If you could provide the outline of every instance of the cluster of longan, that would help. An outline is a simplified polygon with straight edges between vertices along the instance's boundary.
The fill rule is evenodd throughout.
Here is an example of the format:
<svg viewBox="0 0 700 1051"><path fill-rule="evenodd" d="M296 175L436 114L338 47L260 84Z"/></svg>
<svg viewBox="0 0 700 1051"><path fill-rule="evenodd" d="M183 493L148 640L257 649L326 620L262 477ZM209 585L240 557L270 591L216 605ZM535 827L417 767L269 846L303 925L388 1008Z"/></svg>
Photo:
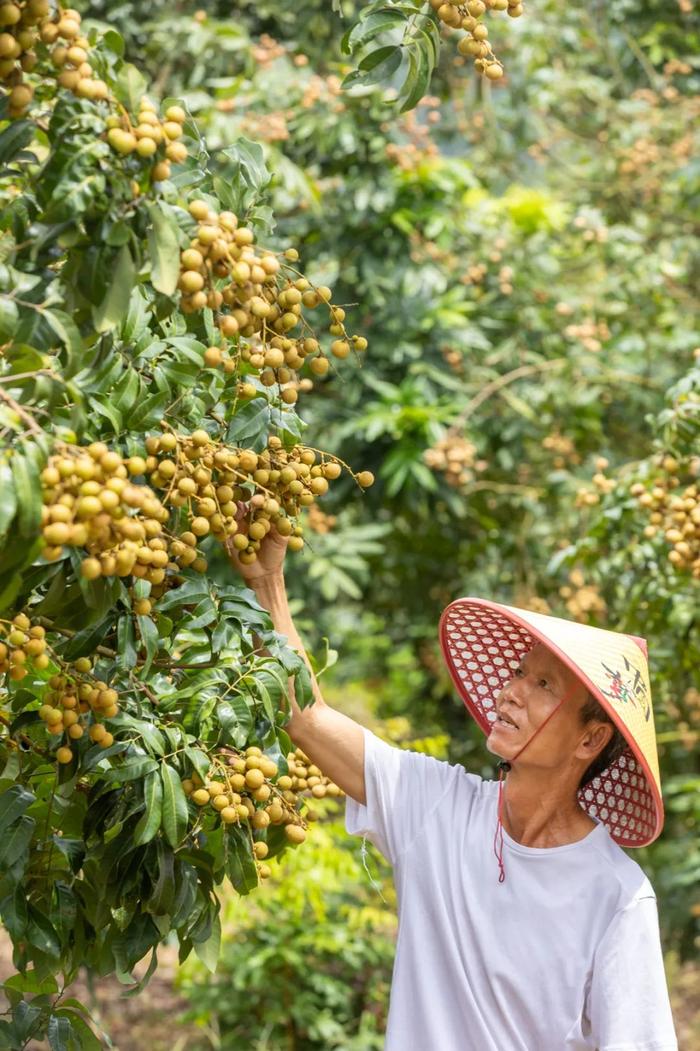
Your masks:
<svg viewBox="0 0 700 1051"><path fill-rule="evenodd" d="M93 69L89 61L89 41L81 35L81 15L73 9L66 9L60 12L55 20L44 23L41 29L41 37L44 43L54 45L51 51L52 63L61 71L56 78L59 84L79 97L95 101L107 100L109 96L109 88L105 81L93 76Z"/></svg>
<svg viewBox="0 0 700 1051"><path fill-rule="evenodd" d="M155 487L164 491L163 502L172 507L187 507L190 518L189 525L193 540L210 534L220 541L232 544L243 564L255 561L262 541L273 525L281 535L289 537L289 548L294 551L303 548L303 527L291 520L328 490L329 480L339 478L341 464L333 459L317 463L316 451L298 444L288 452L276 436L269 436L267 448L258 453L251 449L225 447L200 428L190 435L178 435L172 432L147 438L149 480ZM179 565L194 564L196 553L185 534L171 544L170 553ZM364 471L354 477L364 489L375 481L370 471ZM245 518L237 517L239 500L246 503Z"/></svg>
<svg viewBox="0 0 700 1051"><path fill-rule="evenodd" d="M8 114L11 119L22 117L29 107L33 97L33 86L24 82L23 74L32 72L37 62L37 55L34 48L40 39L39 25L50 15L49 0L28 0L24 3L13 0L5 0L0 5L0 79L9 89Z"/></svg>
<svg viewBox="0 0 700 1051"><path fill-rule="evenodd" d="M46 559L55 560L61 556L65 545L87 549L81 564L82 575L90 580L103 576L145 576L153 584L162 582L168 562L168 543L163 532L163 524L168 521L169 513L149 487L131 482L130 476L142 475L146 469L146 461L137 455L126 459L100 441L86 447L64 446L51 458L41 474L42 490L42 534L45 545L43 553Z"/></svg>
<svg viewBox="0 0 700 1051"><path fill-rule="evenodd" d="M134 153L141 158L154 158L151 176L154 181L162 181L169 178L171 173L171 163L182 164L188 156L187 146L180 140L183 134L183 126L187 116L183 108L177 105L168 107L162 121L158 115L156 107L147 97L141 97L136 123L132 124L126 112L108 117L107 122L107 140L112 148L123 157Z"/></svg>
<svg viewBox="0 0 700 1051"><path fill-rule="evenodd" d="M519 17L523 12L522 0L430 0L430 4L442 22L451 28L466 30L466 35L460 39L457 48L461 55L473 58L476 71L494 81L502 78L504 72L502 64L496 57L489 42L489 29L481 19L487 10L506 12L511 18Z"/></svg>
<svg viewBox="0 0 700 1051"><path fill-rule="evenodd" d="M606 613L607 607L604 599L595 585L586 582L581 569L573 569L569 575L570 584L560 587L559 593L564 600L568 611L575 620L585 623L589 621L591 615L602 616Z"/></svg>
<svg viewBox="0 0 700 1051"><path fill-rule="evenodd" d="M323 512L316 504L309 506L308 513L308 526L315 532L324 535L331 531L335 526L337 522L337 516Z"/></svg>
<svg viewBox="0 0 700 1051"><path fill-rule="evenodd" d="M330 303L332 292L327 286L313 287L307 279L288 265L298 260L296 249L288 249L283 255L284 263L271 251L254 247L255 235L249 227L239 224L238 217L230 211L215 212L203 199L190 202L189 212L199 225L188 247L182 251L179 287L182 293L181 308L185 313L193 313L208 307L217 312L218 326L224 338L245 337L238 345L237 357L261 371L261 380L265 386L288 384L307 358L312 372L320 376L328 372L329 364L301 311L326 304L330 314L329 333L337 337L329 349L335 358L346 358L352 349L361 352L367 349L367 340L357 335L349 337L344 325L345 310ZM227 361L220 348L212 347L205 353L205 364L214 367ZM287 387L280 393L284 403L292 404L298 399L294 387ZM301 325L304 332L291 335Z"/></svg>
<svg viewBox="0 0 700 1051"><path fill-rule="evenodd" d="M519 607L530 610L537 613L551 614L552 610L547 600L542 597L526 591L525 593L516 596L516 603Z"/></svg>
<svg viewBox="0 0 700 1051"><path fill-rule="evenodd" d="M117 691L103 681L88 677L92 669L92 663L88 657L81 657L70 666L66 664L61 672L48 680L49 689L44 695L39 714L51 735L65 735L64 744L57 748L56 757L60 764L71 763L74 754L69 742L81 739L87 730L90 740L103 748L109 748L115 739L100 720L116 716L119 711Z"/></svg>
<svg viewBox="0 0 700 1051"><path fill-rule="evenodd" d="M484 281L488 273L488 268L486 263L482 262L471 264L468 266L460 277L460 283L467 285L479 285Z"/></svg>
<svg viewBox="0 0 700 1051"><path fill-rule="evenodd" d="M12 681L21 681L28 673L27 662L31 663L35 669L42 670L48 667L50 659L46 650L45 629L39 625L32 625L30 620L24 613L19 613L11 621L0 621L0 674L7 673Z"/></svg>
<svg viewBox="0 0 700 1051"><path fill-rule="evenodd" d="M594 489L582 485L577 491L575 499L575 507L597 506L603 496L613 491L617 484L616 480L608 476L604 473L610 464L605 457L597 457L595 461L596 470L591 479Z"/></svg>
<svg viewBox="0 0 700 1051"><path fill-rule="evenodd" d="M278 777L278 765L256 746L249 746L243 754L226 752L215 758L209 777L204 782L196 772L182 781L184 793L199 807L211 806L219 815L223 824L247 824L253 832L261 833L270 826L284 826L285 836L294 845L302 843L306 837L305 825L297 809L299 792L310 788L315 797L320 798L326 794L338 796L342 792L315 768L304 765L305 756L298 751L288 759L290 774ZM268 844L261 838L254 843L254 855L261 862L268 854ZM271 874L267 865L260 865L258 871L263 879Z"/></svg>
<svg viewBox="0 0 700 1051"><path fill-rule="evenodd" d="M593 319L587 318L580 323L567 325L564 329L564 334L567 339L579 341L586 350L597 352L602 349L603 342L609 340L611 334L606 322L597 322Z"/></svg>
<svg viewBox="0 0 700 1051"><path fill-rule="evenodd" d="M472 470L475 465L476 447L465 437L454 434L448 434L424 452L424 461L432 470L442 472L448 484L457 488L472 481L474 476Z"/></svg>
<svg viewBox="0 0 700 1051"><path fill-rule="evenodd" d="M452 370L459 375L464 374L464 356L462 352L447 345L440 346L440 351L445 361Z"/></svg>
<svg viewBox="0 0 700 1051"><path fill-rule="evenodd" d="M580 463L580 456L577 451L574 442L569 436L565 435L558 431L554 431L546 435L542 441L542 447L548 452L553 453L553 458L552 463L555 468L560 469Z"/></svg>
<svg viewBox="0 0 700 1051"><path fill-rule="evenodd" d="M671 546L667 558L677 569L689 570L694 578L700 579L700 485L696 482L683 487L678 475L681 465L673 456L665 456L662 463L665 474L656 477L650 490L641 482L634 483L630 488L630 493L637 498L640 505L649 511L649 523L644 530L644 535L649 538L656 537L660 532Z"/></svg>
<svg viewBox="0 0 700 1051"><path fill-rule="evenodd" d="M313 797L319 799L328 796L336 798L343 795L342 790L323 774L301 749L298 748L287 756L288 772L288 777L278 779L278 785L293 794L310 791ZM291 784L287 786L287 780L291 777Z"/></svg>

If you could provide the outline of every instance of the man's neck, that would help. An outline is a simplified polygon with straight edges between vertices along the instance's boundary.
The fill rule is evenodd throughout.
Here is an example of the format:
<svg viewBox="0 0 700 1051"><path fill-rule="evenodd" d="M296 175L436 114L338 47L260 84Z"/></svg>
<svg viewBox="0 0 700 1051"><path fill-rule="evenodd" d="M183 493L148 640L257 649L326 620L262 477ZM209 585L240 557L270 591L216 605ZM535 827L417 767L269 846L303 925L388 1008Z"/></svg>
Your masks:
<svg viewBox="0 0 700 1051"><path fill-rule="evenodd" d="M514 769L507 776L504 789L502 820L504 829L512 839L525 846L544 848L565 845L584 838L595 826L595 822L583 811L576 799L576 785L568 778L558 778L550 773L545 777Z"/></svg>

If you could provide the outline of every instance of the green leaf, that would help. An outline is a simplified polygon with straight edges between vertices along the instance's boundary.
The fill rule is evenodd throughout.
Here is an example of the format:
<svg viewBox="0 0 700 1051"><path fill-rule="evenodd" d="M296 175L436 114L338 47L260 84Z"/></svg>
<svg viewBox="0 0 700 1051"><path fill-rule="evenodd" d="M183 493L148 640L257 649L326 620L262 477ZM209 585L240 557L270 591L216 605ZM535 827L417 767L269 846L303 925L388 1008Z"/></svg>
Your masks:
<svg viewBox="0 0 700 1051"><path fill-rule="evenodd" d="M47 1038L52 1051L72 1051L73 1043L72 1035L73 1031L72 1024L68 1017L52 1014L49 1020L47 1030Z"/></svg>
<svg viewBox="0 0 700 1051"><path fill-rule="evenodd" d="M29 918L27 929L27 938L29 942L41 951L52 957L59 957L61 949L60 942L54 928L45 915L32 905L28 906Z"/></svg>
<svg viewBox="0 0 700 1051"><path fill-rule="evenodd" d="M105 773L104 780L109 783L120 783L140 779L158 768L158 763L153 758L144 756L137 756L129 759L122 765L117 767L113 767Z"/></svg>
<svg viewBox="0 0 700 1051"><path fill-rule="evenodd" d="M80 869L85 856L85 845L83 839L69 838L54 834L52 840L57 849L64 855L69 862L72 872L77 873Z"/></svg>
<svg viewBox="0 0 700 1051"><path fill-rule="evenodd" d="M151 283L156 290L166 295L172 295L176 289L180 271L179 226L163 201L149 205L148 211L152 225L148 231L148 239L151 262Z"/></svg>
<svg viewBox="0 0 700 1051"><path fill-rule="evenodd" d="M211 761L207 753L197 748L190 746L186 746L184 750L185 755L192 765L197 774L204 780L208 777Z"/></svg>
<svg viewBox="0 0 700 1051"><path fill-rule="evenodd" d="M31 841L35 826L35 822L33 818L24 815L12 826L8 830L0 841L0 869L8 869L14 864L28 847Z"/></svg>
<svg viewBox="0 0 700 1051"><path fill-rule="evenodd" d="M143 787L145 811L137 824L133 834L133 842L137 845L143 845L153 839L160 827L162 818L162 809L163 787L159 771L153 771L146 776Z"/></svg>
<svg viewBox="0 0 700 1051"><path fill-rule="evenodd" d="M6 296L0 296L0 340L10 342L13 338L17 330L19 318L19 311L17 305L14 300Z"/></svg>
<svg viewBox="0 0 700 1051"><path fill-rule="evenodd" d="M98 396L93 398L91 404L98 414L104 416L110 423L117 434L122 430L122 419L121 415L110 403L107 397Z"/></svg>
<svg viewBox="0 0 700 1051"><path fill-rule="evenodd" d="M127 714L121 714L111 720L111 725L117 728L134 729L139 735L144 745L148 751L162 757L165 753L165 741L162 732L150 722L144 719L140 719Z"/></svg>
<svg viewBox="0 0 700 1051"><path fill-rule="evenodd" d="M156 843L157 874L152 893L144 904L145 909L156 916L170 914L174 901L175 886L174 877L174 862L175 856L172 848L164 843L163 839L159 838Z"/></svg>
<svg viewBox="0 0 700 1051"><path fill-rule="evenodd" d="M66 379L72 377L82 364L81 359L83 346L80 332L73 318L65 312L54 308L44 311L44 318L56 334L66 350L66 364L63 374Z"/></svg>
<svg viewBox="0 0 700 1051"><path fill-rule="evenodd" d="M127 368L112 392L110 398L110 403L121 415L128 414L140 398L143 392L143 385L139 374L134 368Z"/></svg>
<svg viewBox="0 0 700 1051"><path fill-rule="evenodd" d="M121 323L128 310L131 293L135 282L136 274L134 263L128 246L124 245L116 255L113 269L108 286L107 292L101 303L93 308L93 321L98 332L105 332L115 327Z"/></svg>
<svg viewBox="0 0 700 1051"><path fill-rule="evenodd" d="M401 26L405 27L408 21L405 15L399 11L385 8L380 11L372 13L355 24L344 37L342 50L347 54L367 41L385 32Z"/></svg>
<svg viewBox="0 0 700 1051"><path fill-rule="evenodd" d="M11 466L17 502L17 527L20 537L32 537L38 533L41 516L41 485L38 468L34 458L30 456L25 444L17 449L12 457Z"/></svg>
<svg viewBox="0 0 700 1051"><path fill-rule="evenodd" d="M431 70L425 51L419 47L409 52L409 69L401 91L409 90L399 112L405 112L415 107L425 95L429 87Z"/></svg>
<svg viewBox="0 0 700 1051"><path fill-rule="evenodd" d="M94 653L97 646L101 644L112 626L113 616L111 612L108 616L96 624L88 626L75 634L62 652L63 659L73 661L82 656Z"/></svg>
<svg viewBox="0 0 700 1051"><path fill-rule="evenodd" d="M194 949L197 956L211 973L215 972L217 967L221 945L221 924L218 912L212 921L211 933L205 941L201 942L195 942Z"/></svg>
<svg viewBox="0 0 700 1051"><path fill-rule="evenodd" d="M252 446L270 432L271 415L270 404L265 400L256 398L246 404L238 411L231 421L227 430L226 439L228 443L248 444Z"/></svg>
<svg viewBox="0 0 700 1051"><path fill-rule="evenodd" d="M150 960L147 968L142 977L137 984L125 991L124 998L130 998L139 994L148 984L156 969L158 964L157 947L153 947Z"/></svg>
<svg viewBox="0 0 700 1051"><path fill-rule="evenodd" d="M14 785L0 795L0 835L25 812L28 807L35 801L35 795L21 785Z"/></svg>
<svg viewBox="0 0 700 1051"><path fill-rule="evenodd" d="M0 164L5 164L18 155L33 139L35 127L31 120L15 120L5 127L0 135Z"/></svg>
<svg viewBox="0 0 700 1051"><path fill-rule="evenodd" d="M141 98L145 95L147 88L147 82L145 78L135 66L126 62L121 69L114 85L114 93L118 100L123 103L130 112L135 115L137 113Z"/></svg>
<svg viewBox="0 0 700 1051"><path fill-rule="evenodd" d="M177 771L167 763L163 762L160 767L163 789L162 820L162 827L167 841L173 848L177 848L184 837L188 824L188 812L187 801Z"/></svg>
<svg viewBox="0 0 700 1051"><path fill-rule="evenodd" d="M124 422L128 429L134 431L143 431L155 426L163 417L163 412L172 400L173 395L169 392L157 392L147 397L139 400L131 412L127 416Z"/></svg>
<svg viewBox="0 0 700 1051"><path fill-rule="evenodd" d="M249 832L236 825L229 825L226 829L226 873L235 889L242 895L247 894L258 885L258 876Z"/></svg>
<svg viewBox="0 0 700 1051"><path fill-rule="evenodd" d="M80 1051L103 1051L104 1047L103 1043L94 1033L85 1019L78 1014L65 1007L61 1007L56 1010L56 1015L63 1018L69 1018L72 1026L74 1045L76 1040Z"/></svg>
<svg viewBox="0 0 700 1051"><path fill-rule="evenodd" d="M142 643L146 652L146 659L141 668L141 673L145 675L150 668L153 660L159 651L160 639L157 627L153 620L148 616L139 616L136 618Z"/></svg>
<svg viewBox="0 0 700 1051"><path fill-rule="evenodd" d="M201 577L188 579L179 587L169 591L159 600L157 605L158 611L164 610L187 604L195 605L209 595L209 590L206 583Z"/></svg>
<svg viewBox="0 0 700 1051"><path fill-rule="evenodd" d="M25 937L28 918L26 895L21 883L18 883L12 892L6 895L0 902L0 916L5 927L14 942L17 942Z"/></svg>
<svg viewBox="0 0 700 1051"><path fill-rule="evenodd" d="M4 534L12 521L16 512L17 506L17 498L14 486L13 473L10 466L6 460L0 460L0 535Z"/></svg>
<svg viewBox="0 0 700 1051"><path fill-rule="evenodd" d="M55 995L58 991L58 985L56 979L53 975L44 976L40 978L35 971L30 970L13 975L4 982L3 987L23 994L44 995Z"/></svg>
<svg viewBox="0 0 700 1051"><path fill-rule="evenodd" d="M362 73L362 79L361 83L365 86L389 81L401 64L403 56L403 49L399 46L390 45L377 49L360 62L358 68Z"/></svg>
<svg viewBox="0 0 700 1051"><path fill-rule="evenodd" d="M237 747L243 747L253 727L253 713L245 700L239 693L218 702L215 709L216 717L226 737Z"/></svg>

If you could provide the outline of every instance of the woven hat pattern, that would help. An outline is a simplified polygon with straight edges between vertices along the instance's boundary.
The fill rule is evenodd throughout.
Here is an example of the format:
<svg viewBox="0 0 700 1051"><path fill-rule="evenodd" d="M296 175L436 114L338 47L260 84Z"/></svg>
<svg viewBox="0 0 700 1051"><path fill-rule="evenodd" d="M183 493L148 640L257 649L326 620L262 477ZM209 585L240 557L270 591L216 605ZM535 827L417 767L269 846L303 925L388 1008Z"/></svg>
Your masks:
<svg viewBox="0 0 700 1051"><path fill-rule="evenodd" d="M543 642L570 666L607 711L629 744L623 755L579 791L578 800L583 809L606 826L612 837L622 846L635 847L646 845L658 836L663 822L658 763L646 657L642 641L625 635L479 599L456 599L443 613L440 623L440 642L450 673L462 697L486 735L496 717L495 701L501 689L510 680L522 657L538 642Z"/></svg>

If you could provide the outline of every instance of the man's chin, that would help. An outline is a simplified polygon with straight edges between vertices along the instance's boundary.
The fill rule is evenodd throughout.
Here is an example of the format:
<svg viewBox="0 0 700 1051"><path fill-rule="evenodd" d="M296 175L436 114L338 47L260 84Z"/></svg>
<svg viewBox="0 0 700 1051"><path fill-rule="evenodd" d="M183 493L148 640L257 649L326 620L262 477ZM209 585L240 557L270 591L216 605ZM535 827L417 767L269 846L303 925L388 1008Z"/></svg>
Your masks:
<svg viewBox="0 0 700 1051"><path fill-rule="evenodd" d="M486 749L491 753L502 759L506 759L507 757L501 748L499 749L497 742L493 740L494 734L490 733L485 742Z"/></svg>

